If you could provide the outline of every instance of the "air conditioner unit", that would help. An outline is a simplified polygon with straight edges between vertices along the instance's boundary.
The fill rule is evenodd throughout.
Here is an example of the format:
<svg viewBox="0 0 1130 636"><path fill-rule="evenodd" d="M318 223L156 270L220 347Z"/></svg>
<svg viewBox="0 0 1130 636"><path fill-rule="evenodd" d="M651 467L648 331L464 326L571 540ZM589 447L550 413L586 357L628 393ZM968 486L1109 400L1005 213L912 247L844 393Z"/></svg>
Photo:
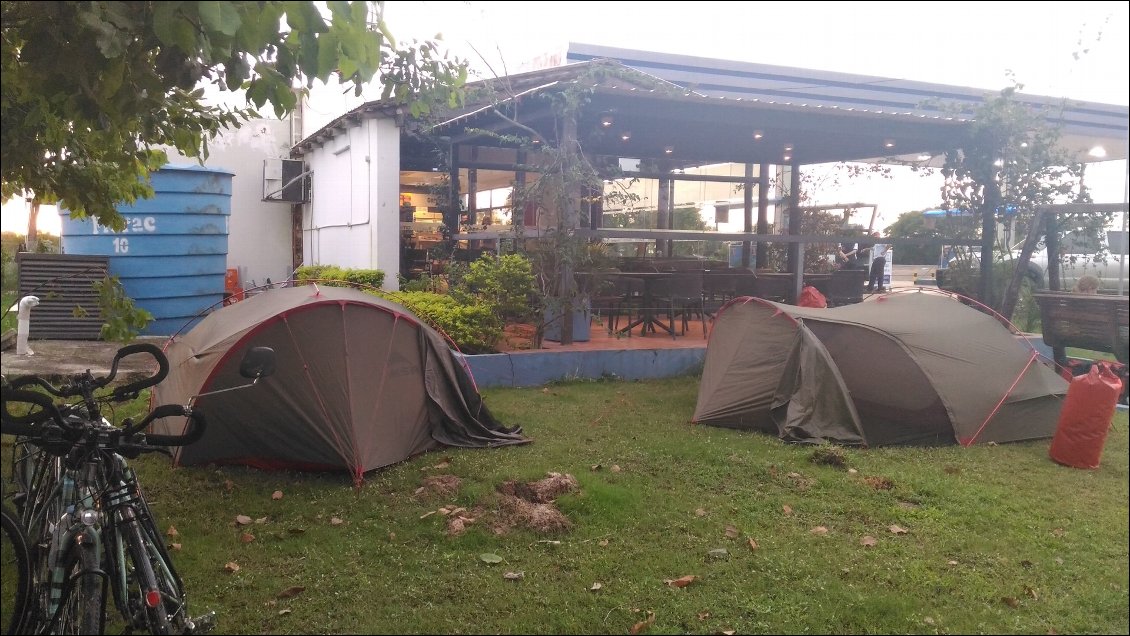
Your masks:
<svg viewBox="0 0 1130 636"><path fill-rule="evenodd" d="M308 203L309 181L309 173L306 169L303 161L286 159L266 159L264 163L262 201L296 203Z"/></svg>

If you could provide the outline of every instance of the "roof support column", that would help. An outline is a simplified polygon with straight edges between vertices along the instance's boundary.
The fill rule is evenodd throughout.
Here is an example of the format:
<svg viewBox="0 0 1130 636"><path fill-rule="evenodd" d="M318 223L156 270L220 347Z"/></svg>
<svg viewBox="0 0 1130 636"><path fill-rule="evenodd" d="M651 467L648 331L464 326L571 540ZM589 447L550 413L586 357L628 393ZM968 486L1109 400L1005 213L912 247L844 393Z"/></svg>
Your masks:
<svg viewBox="0 0 1130 636"><path fill-rule="evenodd" d="M449 195L450 199L442 212L444 225L448 228L449 235L453 240L459 232L460 200L460 159L459 154L462 147L458 144L453 144L450 149L449 184Z"/></svg>
<svg viewBox="0 0 1130 636"><path fill-rule="evenodd" d="M770 165L762 162L758 167L758 209L757 234L769 234L768 215L768 198ZM755 254L756 260L756 268L760 269L768 267L768 243L758 241Z"/></svg>
<svg viewBox="0 0 1130 636"><path fill-rule="evenodd" d="M790 165L790 182L788 228L787 235L796 237L802 233L802 218L803 212L800 208L800 174L799 165L795 160ZM804 262L803 257L804 247L803 243L789 243L787 250L787 271L793 274L792 283L789 288L789 296L786 300L791 304L795 304L800 295L803 279Z"/></svg>
<svg viewBox="0 0 1130 636"><path fill-rule="evenodd" d="M744 184L744 218L743 231L748 233L753 231L753 222L752 218L753 198L752 185L751 181L753 176L753 164L745 163L745 176L747 180ZM742 242L741 259L741 265L746 268L750 267L752 242L748 241Z"/></svg>

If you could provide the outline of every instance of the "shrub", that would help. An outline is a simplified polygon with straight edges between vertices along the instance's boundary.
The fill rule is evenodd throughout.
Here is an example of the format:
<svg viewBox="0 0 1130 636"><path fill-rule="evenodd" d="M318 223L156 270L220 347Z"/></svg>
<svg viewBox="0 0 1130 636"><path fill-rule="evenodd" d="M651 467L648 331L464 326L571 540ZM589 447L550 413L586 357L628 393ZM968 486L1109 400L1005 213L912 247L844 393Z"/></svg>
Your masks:
<svg viewBox="0 0 1130 636"><path fill-rule="evenodd" d="M377 294L405 306L427 323L443 332L465 353L472 354L493 352L502 335L503 322L501 317L492 306L481 302L461 303L451 296L426 292L410 291L412 292L384 292Z"/></svg>
<svg viewBox="0 0 1130 636"><path fill-rule="evenodd" d="M329 286L367 286L379 289L383 284L385 274L382 270L368 269L356 269L344 268L333 265L310 265L301 267L296 271L295 278L299 283L314 282L320 282Z"/></svg>
<svg viewBox="0 0 1130 636"><path fill-rule="evenodd" d="M459 302L480 302L492 306L505 319L524 319L531 315L532 307L536 307L538 294L530 261L522 255L512 254L497 256L487 253L477 260L470 263L468 270L459 281L458 286L451 289L450 294Z"/></svg>

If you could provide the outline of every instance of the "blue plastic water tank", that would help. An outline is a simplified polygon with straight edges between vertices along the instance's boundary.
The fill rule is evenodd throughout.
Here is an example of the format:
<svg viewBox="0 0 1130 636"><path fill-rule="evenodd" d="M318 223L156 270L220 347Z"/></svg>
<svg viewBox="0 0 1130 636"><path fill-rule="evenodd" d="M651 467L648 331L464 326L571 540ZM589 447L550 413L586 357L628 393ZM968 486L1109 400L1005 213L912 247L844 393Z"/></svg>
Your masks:
<svg viewBox="0 0 1130 636"><path fill-rule="evenodd" d="M222 303L225 286L233 173L196 166L168 165L151 176L155 197L117 208L126 221L126 229L118 233L89 219L73 220L66 210L62 210L61 238L64 252L70 254L108 255L111 274L118 276L126 293L135 301L135 305L150 312L154 318L141 335L171 335L187 329L209 309Z"/></svg>

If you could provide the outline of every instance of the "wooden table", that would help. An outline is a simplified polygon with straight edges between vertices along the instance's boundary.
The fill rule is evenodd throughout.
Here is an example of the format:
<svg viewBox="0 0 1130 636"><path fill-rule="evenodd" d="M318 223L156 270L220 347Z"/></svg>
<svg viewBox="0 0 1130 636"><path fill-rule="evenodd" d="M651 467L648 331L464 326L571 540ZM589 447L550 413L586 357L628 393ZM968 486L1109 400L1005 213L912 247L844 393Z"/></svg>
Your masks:
<svg viewBox="0 0 1130 636"><path fill-rule="evenodd" d="M675 338L675 334L671 326L656 319L656 308L654 288L655 282L672 278L677 273L673 272L619 272L603 274L609 277L623 277L642 281L642 293L640 315L636 320L632 321L626 326L617 330L617 333L628 333L637 326L641 326L640 334L643 335L649 332L655 332L657 326Z"/></svg>

